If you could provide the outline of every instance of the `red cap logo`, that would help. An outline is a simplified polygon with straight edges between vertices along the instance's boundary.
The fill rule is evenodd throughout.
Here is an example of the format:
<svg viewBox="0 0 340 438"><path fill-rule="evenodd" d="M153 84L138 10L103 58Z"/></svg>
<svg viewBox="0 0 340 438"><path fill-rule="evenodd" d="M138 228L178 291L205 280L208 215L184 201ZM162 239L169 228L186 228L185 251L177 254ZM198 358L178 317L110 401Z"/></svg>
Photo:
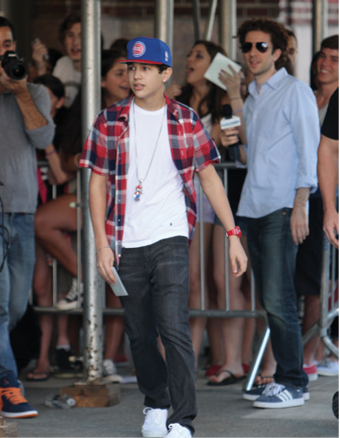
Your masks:
<svg viewBox="0 0 340 438"><path fill-rule="evenodd" d="M132 52L134 57L138 57L142 56L145 52L146 49L144 43L140 41L139 41L135 43L132 49Z"/></svg>

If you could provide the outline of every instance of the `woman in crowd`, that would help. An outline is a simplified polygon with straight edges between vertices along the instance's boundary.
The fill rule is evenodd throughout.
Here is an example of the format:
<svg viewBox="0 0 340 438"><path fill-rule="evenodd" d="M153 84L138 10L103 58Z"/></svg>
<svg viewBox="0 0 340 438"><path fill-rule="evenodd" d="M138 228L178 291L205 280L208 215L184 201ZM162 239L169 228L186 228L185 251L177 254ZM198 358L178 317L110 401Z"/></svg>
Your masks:
<svg viewBox="0 0 340 438"><path fill-rule="evenodd" d="M36 237L41 247L55 258L73 276L72 286L68 294L56 304L59 310L69 310L77 307L79 300L82 301L82 284L79 292L77 285L77 256L65 235L65 232L70 233L77 231L77 219L76 210L70 206L76 202L76 194L72 189L70 193L66 193L40 207L36 214ZM68 116L63 125L58 140L60 145L59 156L63 170L68 174L73 174L77 171L81 148L81 95L79 94L69 111ZM102 77L101 81L103 104L103 108L129 96L130 92L125 64L117 64L118 60L124 59L125 55L121 52L104 51L102 62ZM106 347L104 359L113 357L118 347L123 329L123 323L121 318L109 317L106 321L107 326ZM64 338L57 347L57 353L61 354L61 349L65 356L72 354L68 337ZM116 379L116 371L111 362L104 361L104 374L110 375L112 379ZM111 291L107 295L108 307L118 307L117 301ZM46 354L45 359L45 370L48 359ZM47 299L51 301L51 293Z"/></svg>
<svg viewBox="0 0 340 438"><path fill-rule="evenodd" d="M205 127L218 146L219 144L220 127L219 122L222 115L223 98L227 103L225 91L204 78L204 74L217 53L225 54L224 49L210 41L198 40L188 54L186 65L186 83L182 88L172 85L167 92L172 98L175 94L177 100L193 108L199 115ZM200 229L203 221L204 233L204 262L206 283L205 288L205 303L208 308L208 288L213 289L213 284L208 267L212 260L211 255L212 235L215 217L214 211L203 193L203 209L204 213L203 220L200 216L200 187L199 180L196 176L194 181L197 198L197 222L194 237L189 250L190 274L190 285L189 308L194 309L200 309ZM194 317L189 319L193 346L197 363L204 331L207 323L206 318ZM215 355L221 355L220 344L216 348L212 348ZM209 298L211 302L214 297L213 290Z"/></svg>
<svg viewBox="0 0 340 438"><path fill-rule="evenodd" d="M201 118L205 127L218 146L220 145L220 120L222 116L222 105L228 103L233 104L224 90L204 78L205 73L217 53L226 54L223 48L211 42L201 40L196 42L189 53L186 65L186 83L177 99L195 109ZM203 195L204 256L205 276L206 280L205 295L206 307L224 309L225 305L222 298L224 294L224 261L221 266L221 261L224 257L224 238L225 232L222 226L216 225L216 218L208 201ZM242 328L240 332L240 341L236 348L237 354L231 348L235 349L234 344L224 342L223 329L225 320L211 318L208 325L211 353L211 366L207 374L214 374L220 365L225 361L224 357L231 358L232 363L227 363L229 369L236 375L235 379L243 375L241 359L242 343ZM199 247L201 219L199 201L196 209L198 213L198 222L193 241L190 248L190 288L189 307L193 309L200 309L200 252ZM192 341L197 362L207 318L190 318ZM243 299L239 305L240 286L241 280L230 275L230 304L232 309L243 308ZM229 187L228 198L232 197L235 192L233 183ZM199 181L195 178L195 188L199 200ZM221 150L223 160L228 159L225 150ZM214 278L208 277L213 265ZM228 324L228 330L232 330L232 324ZM217 229L221 229L223 233L217 232ZM229 171L229 179L233 172ZM233 336L231 331L228 336ZM234 355L238 359L233 359Z"/></svg>

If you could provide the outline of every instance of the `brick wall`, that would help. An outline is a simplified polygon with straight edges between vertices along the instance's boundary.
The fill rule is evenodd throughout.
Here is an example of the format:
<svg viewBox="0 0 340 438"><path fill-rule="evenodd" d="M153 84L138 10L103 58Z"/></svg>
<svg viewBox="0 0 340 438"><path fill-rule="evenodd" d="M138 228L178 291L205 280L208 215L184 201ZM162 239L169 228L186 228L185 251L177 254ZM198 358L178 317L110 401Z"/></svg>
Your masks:
<svg viewBox="0 0 340 438"><path fill-rule="evenodd" d="M303 60L301 51L300 58L301 67L298 76L307 82L308 78L306 70L311 53L310 45L311 35L312 0L237 0L237 11L238 23L253 17L261 16L278 20L291 27L299 36L299 47L306 47L309 55ZM102 26L102 32L104 37L105 47L109 47L110 43L116 38L121 37L131 38L141 35L154 36L154 0L101 0ZM38 37L49 46L62 50L57 38L57 28L64 17L73 10L80 11L81 0L33 0L33 37ZM174 0L175 9L173 57L174 61L174 80L178 83L183 83L186 54L194 42L193 11L191 0ZM337 33L338 19L338 0L328 0L329 16L328 14L329 34ZM203 33L209 6L209 1L201 0L201 29ZM218 10L212 37L213 41L218 42Z"/></svg>
<svg viewBox="0 0 340 438"><path fill-rule="evenodd" d="M154 0L101 0L101 7L102 15L108 15L118 17L130 18L135 17L145 18L152 17L155 11L154 4ZM238 0L238 17L243 20L249 17L258 16L277 17L279 12L278 6L279 0ZM80 9L81 0L48 0L34 0L36 16L42 15L64 15L73 9ZM193 11L192 4L192 0L174 0L175 15L179 17L188 16L192 16ZM201 13L202 17L206 17L209 9L209 1L205 0L200 2L201 8Z"/></svg>

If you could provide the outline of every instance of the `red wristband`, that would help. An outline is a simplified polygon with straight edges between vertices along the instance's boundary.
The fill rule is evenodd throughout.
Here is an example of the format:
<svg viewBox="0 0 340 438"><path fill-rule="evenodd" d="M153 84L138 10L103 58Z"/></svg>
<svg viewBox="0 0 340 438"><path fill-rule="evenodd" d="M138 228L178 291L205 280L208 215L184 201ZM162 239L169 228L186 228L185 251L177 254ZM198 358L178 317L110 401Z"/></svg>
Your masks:
<svg viewBox="0 0 340 438"><path fill-rule="evenodd" d="M231 230L226 232L227 237L229 237L233 235L235 235L240 238L242 235L241 229L237 226L235 228Z"/></svg>

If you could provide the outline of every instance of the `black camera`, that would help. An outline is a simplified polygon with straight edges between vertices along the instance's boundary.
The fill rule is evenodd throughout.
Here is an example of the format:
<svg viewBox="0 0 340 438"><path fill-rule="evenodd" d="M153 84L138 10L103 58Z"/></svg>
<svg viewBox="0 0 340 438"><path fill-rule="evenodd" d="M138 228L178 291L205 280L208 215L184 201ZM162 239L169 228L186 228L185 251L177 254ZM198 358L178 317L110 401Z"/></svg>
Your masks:
<svg viewBox="0 0 340 438"><path fill-rule="evenodd" d="M20 80L26 77L27 73L23 60L23 58L21 58L13 51L6 51L0 58L1 65L4 70L9 77L15 80Z"/></svg>

